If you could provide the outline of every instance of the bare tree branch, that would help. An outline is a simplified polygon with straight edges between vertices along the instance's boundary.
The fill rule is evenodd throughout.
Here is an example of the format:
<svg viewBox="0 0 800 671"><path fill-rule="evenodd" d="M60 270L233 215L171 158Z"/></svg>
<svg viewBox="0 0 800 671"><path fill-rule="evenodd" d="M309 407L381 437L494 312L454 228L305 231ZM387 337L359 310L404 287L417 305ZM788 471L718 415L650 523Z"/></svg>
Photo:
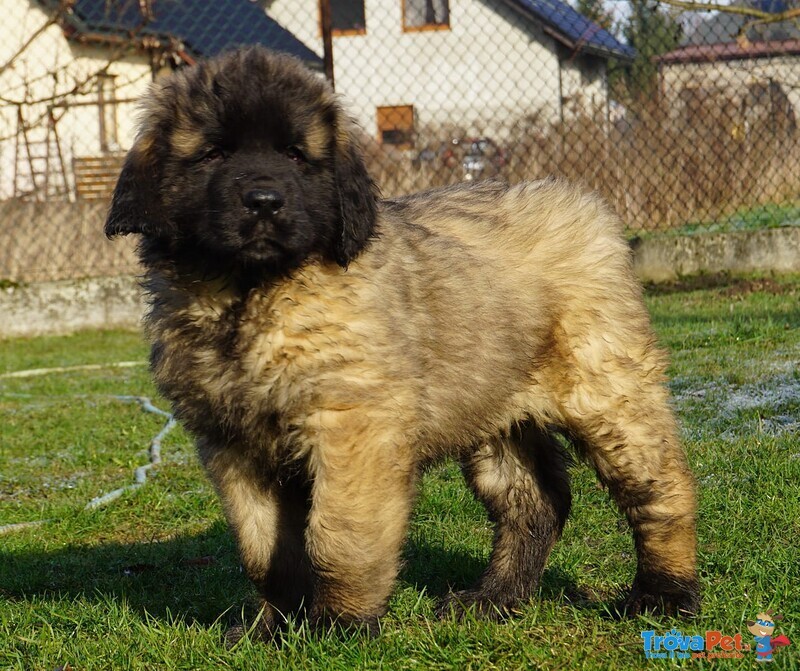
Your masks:
<svg viewBox="0 0 800 671"><path fill-rule="evenodd" d="M11 67L16 60L21 54L25 52L34 41L52 25L57 24L58 14L56 13L35 31L29 37L9 59L6 63L0 66L0 75L2 75L7 69Z"/></svg>
<svg viewBox="0 0 800 671"><path fill-rule="evenodd" d="M47 118L50 109L61 105L72 97L78 95L85 95L90 92L86 87L92 85L98 77L107 73L109 68L121 59L129 49L129 45L121 44L112 51L104 64L88 73L80 79L74 79L70 88L60 92L55 92L49 96L33 98L27 95L22 99L16 100L0 95L0 103L9 105L31 107L35 105L48 104L47 109L32 120L25 120L24 125L27 130L37 127ZM45 75L51 75L59 70L49 70ZM14 136L0 137L0 142ZM63 68L67 68L72 64L68 64ZM37 34L41 33L40 29Z"/></svg>
<svg viewBox="0 0 800 671"><path fill-rule="evenodd" d="M784 21L797 20L800 16L800 8L794 8L778 14L772 14L767 17L762 19L758 18L748 22L740 28L738 35L740 42L747 43L747 32L752 28L758 25L764 25L783 22Z"/></svg>
<svg viewBox="0 0 800 671"><path fill-rule="evenodd" d="M659 0L659 2L681 9L689 11L697 11L701 12L716 11L731 14L736 14L751 17L755 19L760 23L773 23L793 20L800 17L800 8L792 8L783 12L775 13L765 11L750 7L720 4L715 2L700 2L692 0Z"/></svg>
<svg viewBox="0 0 800 671"><path fill-rule="evenodd" d="M56 106L72 96L86 94L85 86L92 84L99 76L106 74L111 66L120 60L133 45L136 38L146 26L152 15L145 15L143 11L150 6L151 0L139 0L143 16L142 22L133 29L128 31L127 40L122 40L111 52L103 65L80 79L74 79L72 88L59 92L55 92L51 95L39 98L33 98L26 94L23 99L15 100L0 94L0 103L18 106L31 106L37 104L49 103ZM0 70L0 76L7 69L12 66L15 60L51 25L58 24L66 13L74 5L74 0L60 0L58 8L48 20L34 32ZM46 72L43 76L50 76L59 71L70 67L71 62L64 66ZM32 124L25 124L32 126L41 121L42 117Z"/></svg>
<svg viewBox="0 0 800 671"><path fill-rule="evenodd" d="M800 19L800 7L791 8L779 13L768 12L751 7L734 5L725 5L714 2L707 2L691 0L658 0L658 2L687 11L707 12L712 11L749 17L752 21L748 21L738 30L738 40L744 45L749 44L746 35L753 26L771 24Z"/></svg>

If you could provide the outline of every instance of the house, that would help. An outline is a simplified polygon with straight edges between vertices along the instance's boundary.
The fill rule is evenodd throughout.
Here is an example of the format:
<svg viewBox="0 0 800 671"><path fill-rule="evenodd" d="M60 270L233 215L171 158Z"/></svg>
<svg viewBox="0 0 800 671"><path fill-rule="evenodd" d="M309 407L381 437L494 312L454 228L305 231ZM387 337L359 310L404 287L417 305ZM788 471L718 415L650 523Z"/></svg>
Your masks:
<svg viewBox="0 0 800 671"><path fill-rule="evenodd" d="M635 52L560 0L331 0L335 86L367 133L382 143L406 148L422 144L421 137L445 136L455 130L504 138L521 119L534 117L543 125L580 112L608 112L607 67L609 59L630 60ZM317 0L265 0L266 12L321 55L323 48Z"/></svg>
<svg viewBox="0 0 800 671"><path fill-rule="evenodd" d="M238 45L258 43L303 59L312 67L321 68L321 58L249 0L183 1L123 0L53 0L38 2L27 0L0 0L0 9L4 17L4 34L0 49L0 198L57 199L106 199L120 170L122 151L132 146L135 131L136 103L158 73Z"/></svg>
<svg viewBox="0 0 800 671"><path fill-rule="evenodd" d="M0 0L5 19L5 36L0 47L0 198L71 199L106 198L117 176L123 151L133 143L136 102L157 74L238 45L258 43L295 56L321 71L323 53L318 0L55 0ZM332 0L334 30L333 49L337 89L366 131L385 145L412 149L422 135L441 140L459 130L504 139L518 120L530 118L543 125L582 111L594 113L607 109L606 69L609 58L629 59L633 51L560 0Z"/></svg>
<svg viewBox="0 0 800 671"><path fill-rule="evenodd" d="M755 130L762 139L767 131L771 136L782 137L794 134L797 126L797 112L800 108L800 88L797 83L800 69L800 39L751 42L730 41L710 44L688 44L658 57L660 87L662 99L675 118L701 115L705 118L723 118L733 138L742 140Z"/></svg>

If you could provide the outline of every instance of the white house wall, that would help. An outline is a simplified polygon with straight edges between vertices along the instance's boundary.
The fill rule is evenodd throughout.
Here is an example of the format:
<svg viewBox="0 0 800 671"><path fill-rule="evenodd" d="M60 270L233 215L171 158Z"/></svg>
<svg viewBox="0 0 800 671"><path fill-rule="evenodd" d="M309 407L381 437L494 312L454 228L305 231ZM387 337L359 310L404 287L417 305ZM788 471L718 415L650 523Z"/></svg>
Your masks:
<svg viewBox="0 0 800 671"><path fill-rule="evenodd" d="M513 121L527 115L537 115L544 120L556 120L560 113L559 67L555 42L529 21L523 21L511 10L497 0L450 0L450 30L402 32L402 0L366 0L366 34L333 37L336 87L369 136L377 137L376 107L414 105L417 129L453 126L463 131L503 135ZM318 16L318 0L275 0L267 4L269 14L317 52L322 53Z"/></svg>
<svg viewBox="0 0 800 671"><path fill-rule="evenodd" d="M115 77L115 95L118 100L138 99L151 81L151 69L146 56L116 49L81 45L67 41L59 27L51 24L33 40L0 76L0 89L3 99L0 103L0 199L14 195L15 148L18 140L25 160L19 166L20 182L31 181L25 169L27 163L22 136L17 131L17 102L24 102L23 115L29 127L28 138L34 145L46 141L48 107L52 104L63 157L68 173L73 157L101 155L100 128L96 76L106 65L108 74ZM6 64L22 46L48 22L48 16L29 0L0 0L0 10L4 19L4 35L0 43L0 63ZM135 116L133 103L118 103L116 115L120 148L128 148L133 141ZM68 94L77 84L80 90L74 95ZM35 151L44 151L41 145Z"/></svg>
<svg viewBox="0 0 800 671"><path fill-rule="evenodd" d="M607 103L607 94L605 61L598 58L584 55L576 55L571 57L562 58L561 71L563 104L565 116L573 115L581 113L594 113L599 110L605 115Z"/></svg>
<svg viewBox="0 0 800 671"><path fill-rule="evenodd" d="M370 136L377 137L377 107L413 105L417 130L425 140L445 140L450 131L485 134L502 140L513 122L530 116L545 124L575 111L576 101L593 106L605 102L605 63L580 57L558 59L556 42L531 21L522 19L499 0L450 0L450 30L402 32L402 0L366 0L366 34L334 37L334 58L337 87L349 108ZM115 78L117 100L137 100L151 82L151 68L146 55L111 47L89 46L67 41L58 25L48 25L0 76L0 199L14 195L15 166L18 171L18 188L32 188L21 137L17 132L17 102L25 102L24 119L30 126L29 141L42 144L47 137L47 110L52 101L68 183L73 158L101 154L100 126L95 75L105 67ZM0 42L0 63L6 63L49 19L32 0L0 0L5 36ZM265 3L269 14L321 55L317 0L272 0ZM122 101L117 106L118 143L123 151L133 143L136 104ZM14 161L18 141L24 161ZM78 94L69 94L80 83ZM562 105L561 95L571 105Z"/></svg>

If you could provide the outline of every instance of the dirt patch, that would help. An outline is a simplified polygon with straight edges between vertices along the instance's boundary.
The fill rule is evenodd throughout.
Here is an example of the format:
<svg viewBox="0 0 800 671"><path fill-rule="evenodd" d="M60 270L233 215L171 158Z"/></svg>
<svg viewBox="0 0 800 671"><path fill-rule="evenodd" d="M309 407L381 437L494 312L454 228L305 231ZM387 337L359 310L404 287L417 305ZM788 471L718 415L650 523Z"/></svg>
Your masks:
<svg viewBox="0 0 800 671"><path fill-rule="evenodd" d="M698 275L660 283L649 282L645 284L645 291L651 295L667 295L676 293L715 289L719 295L729 297L748 295L754 293L765 293L774 295L793 294L798 293L798 284L794 283L780 282L770 277L754 278L737 277L726 273Z"/></svg>
<svg viewBox="0 0 800 671"><path fill-rule="evenodd" d="M723 295L730 296L747 295L753 293L765 293L774 295L793 294L797 292L797 285L793 284L782 284L770 278L762 278L758 279L742 279L726 287L719 292Z"/></svg>

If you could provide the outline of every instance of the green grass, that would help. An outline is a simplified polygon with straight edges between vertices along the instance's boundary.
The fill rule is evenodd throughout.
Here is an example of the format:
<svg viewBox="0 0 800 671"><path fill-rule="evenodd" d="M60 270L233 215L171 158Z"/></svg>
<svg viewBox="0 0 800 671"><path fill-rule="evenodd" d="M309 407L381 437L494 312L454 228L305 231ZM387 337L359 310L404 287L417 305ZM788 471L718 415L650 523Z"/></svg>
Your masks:
<svg viewBox="0 0 800 671"><path fill-rule="evenodd" d="M480 506L472 499L453 463L437 467L424 477L406 548L406 563L381 634L372 640L360 633L309 635L301 622L277 646L243 641L231 651L224 648L221 637L228 621L252 601L252 591L242 573L216 497L196 461L189 439L179 428L168 435L162 448L164 460L143 487L96 511L82 510L90 498L131 482L134 467L146 463L148 441L163 425L163 420L114 395L155 395L145 367L63 372L35 377L0 379L0 525L45 519L51 522L0 536L0 669L53 669L68 664L74 669L612 669L671 668L678 662L644 659L640 632L646 629L701 634L713 629L751 641L743 622L768 607L786 615L777 628L794 642L777 653L773 669L800 669L800 408L800 277L706 280L650 291L647 300L663 344L672 352L672 386L691 463L700 483L700 563L704 601L702 615L691 621L644 617L618 622L607 616L608 606L631 581L634 565L632 542L623 522L588 468L579 464L573 468L574 509L563 538L553 552L537 599L516 620L503 624L437 622L433 614L434 600L451 586L464 587L479 575L490 550L491 528ZM146 349L137 333L97 332L65 337L0 342L0 373L31 368L146 359ZM693 669L754 667L752 651L745 660L688 661L682 664Z"/></svg>
<svg viewBox="0 0 800 671"><path fill-rule="evenodd" d="M800 226L800 201L784 203L771 203L759 206L744 208L730 215L718 218L711 221L693 221L666 231L652 232L647 232L642 235L666 235L671 237L689 235L699 235L713 233L728 233L742 231L752 231L789 226Z"/></svg>

